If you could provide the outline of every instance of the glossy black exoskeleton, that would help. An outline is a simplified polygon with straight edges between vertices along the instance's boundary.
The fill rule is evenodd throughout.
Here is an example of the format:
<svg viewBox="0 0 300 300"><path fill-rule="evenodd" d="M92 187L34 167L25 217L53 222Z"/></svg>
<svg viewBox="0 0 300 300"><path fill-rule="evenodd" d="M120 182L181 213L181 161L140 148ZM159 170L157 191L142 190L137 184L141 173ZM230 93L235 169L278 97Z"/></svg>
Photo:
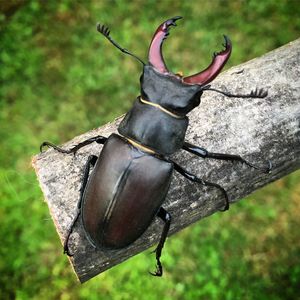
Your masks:
<svg viewBox="0 0 300 300"><path fill-rule="evenodd" d="M182 17L174 17L164 22L157 28L150 45L148 58L150 63L145 64L142 60L127 50L122 48L111 38L109 29L103 25L98 24L97 29L115 46L123 52L132 56L143 64L143 72L140 79L141 85L141 90L131 109L122 120L118 129L120 135L113 134L107 138L102 136L97 136L81 143L68 150L60 148L48 142L44 142L40 147L49 146L63 153L75 153L78 149L94 142L104 145L99 156L90 156L86 164L77 213L67 235L64 245L64 252L70 255L68 244L69 238L75 223L80 214L87 238L94 247L99 248L117 249L128 246L141 236L156 216L162 219L165 225L156 251L157 269L153 275L161 276L163 272L160 260L162 249L168 233L171 221L171 216L162 206L168 191L173 171L177 171L188 179L197 183L217 188L221 191L224 198L224 210L229 209L229 200L226 192L220 185L203 180L185 170L168 157L181 148L203 158L238 161L266 172L271 169L271 165L265 168L257 167L237 155L213 153L185 141L185 136L188 125L188 113L200 104L202 92L211 91L221 93L229 97L241 97L264 98L268 94L262 90L256 91L246 95L235 95L211 88L208 84L217 76L229 58L232 48L229 38L225 36L225 50L214 54L211 64L203 71L187 77L170 72L165 65L161 50L163 42L169 33L170 26L176 26L175 22ZM91 166L93 169L90 175Z"/></svg>

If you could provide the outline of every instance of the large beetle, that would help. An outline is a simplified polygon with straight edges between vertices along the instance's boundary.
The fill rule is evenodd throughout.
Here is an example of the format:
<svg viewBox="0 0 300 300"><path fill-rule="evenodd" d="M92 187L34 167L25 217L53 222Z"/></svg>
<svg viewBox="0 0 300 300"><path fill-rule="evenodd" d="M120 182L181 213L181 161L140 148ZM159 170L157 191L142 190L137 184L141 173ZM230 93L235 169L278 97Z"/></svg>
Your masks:
<svg viewBox="0 0 300 300"><path fill-rule="evenodd" d="M157 29L150 44L148 57L149 63L145 64L142 60L117 44L110 36L110 31L106 26L98 24L96 29L102 34L115 46L123 52L132 56L143 64L143 72L140 79L141 85L140 95L135 101L132 108L123 119L118 129L119 134L113 134L108 137L98 136L84 141L70 149L66 150L58 147L48 142L44 142L40 147L49 146L62 153L75 153L78 149L94 142L104 145L99 157L93 155L88 158L83 177L77 212L64 243L64 253L72 255L69 251L68 242L75 223L80 215L87 239L96 248L118 249L128 246L141 236L156 216L164 220L164 226L156 251L157 270L152 275L161 276L163 271L160 259L162 251L169 229L171 221L171 216L162 206L168 192L173 170L194 182L219 189L224 197L224 210L229 209L229 200L226 192L220 185L206 181L190 173L170 159L170 155L179 150L183 149L200 157L243 162L248 166L267 172L271 170L271 163L265 169L255 166L238 155L213 153L185 141L185 135L188 125L188 113L200 104L201 96L204 91L212 91L224 94L229 97L240 97L263 98L267 96L266 92L262 90L252 92L245 95L233 94L214 89L208 85L220 72L230 57L232 45L228 37L224 36L225 40L224 50L218 53L214 53L212 62L205 70L191 76L185 77L179 74L174 74L167 68L162 55L162 44L169 34L170 26L176 26L176 21L182 17L174 17L162 23ZM93 169L90 175L91 166Z"/></svg>

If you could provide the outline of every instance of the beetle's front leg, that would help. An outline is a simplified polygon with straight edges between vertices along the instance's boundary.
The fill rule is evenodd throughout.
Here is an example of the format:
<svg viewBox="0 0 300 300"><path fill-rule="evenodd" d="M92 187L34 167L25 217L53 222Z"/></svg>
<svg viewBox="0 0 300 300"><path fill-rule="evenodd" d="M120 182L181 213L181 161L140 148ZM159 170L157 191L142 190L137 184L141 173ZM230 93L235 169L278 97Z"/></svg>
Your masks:
<svg viewBox="0 0 300 300"><path fill-rule="evenodd" d="M151 275L156 276L162 276L163 274L163 270L162 265L160 261L160 259L163 247L169 231L171 220L171 216L165 209L161 207L158 212L157 215L159 217L163 220L165 224L164 225L163 232L162 232L160 240L157 247L156 247L155 251L157 263L157 267L155 273L150 272Z"/></svg>
<svg viewBox="0 0 300 300"><path fill-rule="evenodd" d="M107 138L103 136L99 135L100 136L93 137L82 142L74 146L70 149L64 149L57 146L50 142L44 141L40 146L40 152L42 152L43 148L44 147L46 146L51 147L57 151L62 153L71 154L71 153L76 154L77 151L81 148L94 142L101 144L103 144L106 142Z"/></svg>
<svg viewBox="0 0 300 300"><path fill-rule="evenodd" d="M187 142L185 142L182 148L183 149L191 153L203 158L209 158L222 160L233 161L237 161L245 164L250 167L260 170L265 173L269 173L272 169L272 165L271 161L268 161L268 166L266 167L260 167L253 164L242 158L241 156L237 155L218 153L208 152L206 149L196 146Z"/></svg>
<svg viewBox="0 0 300 300"><path fill-rule="evenodd" d="M89 156L88 160L85 166L84 173L82 181L82 183L80 191L80 195L79 200L77 206L77 211L75 216L72 222L64 242L64 254L67 254L68 256L72 256L74 255L69 252L68 242L76 222L81 212L81 207L84 193L88 180L91 166L95 166L98 157L94 155L90 155L92 156Z"/></svg>
<svg viewBox="0 0 300 300"><path fill-rule="evenodd" d="M217 188L223 193L225 200L225 204L223 209L219 209L222 211L225 211L229 209L229 199L227 193L223 187L215 183L209 182L202 179L183 169L183 168L173 161L172 161L174 165L174 169L182 175L188 179L194 182L196 182L205 186L209 186Z"/></svg>
<svg viewBox="0 0 300 300"><path fill-rule="evenodd" d="M227 92L222 91L217 89L212 88L209 86L207 86L203 88L203 91L212 91L223 94L224 95L228 97L239 98L265 98L268 94L268 92L263 89L258 89L256 88L253 92L253 90L249 93L251 94L234 94Z"/></svg>

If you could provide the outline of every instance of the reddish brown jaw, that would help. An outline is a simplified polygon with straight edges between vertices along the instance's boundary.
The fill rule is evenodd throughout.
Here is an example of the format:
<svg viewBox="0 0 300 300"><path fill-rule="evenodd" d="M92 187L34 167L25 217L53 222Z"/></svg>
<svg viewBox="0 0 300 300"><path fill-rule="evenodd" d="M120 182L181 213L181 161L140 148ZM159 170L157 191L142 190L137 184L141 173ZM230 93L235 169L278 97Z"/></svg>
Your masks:
<svg viewBox="0 0 300 300"><path fill-rule="evenodd" d="M200 72L182 79L183 83L192 84L204 85L210 82L219 74L231 55L232 47L231 41L228 37L224 35L225 43L224 45L225 49L218 53L214 53L212 62L206 69ZM157 29L153 37L149 48L149 52L148 56L149 60L149 64L155 68L158 72L163 73L170 73L165 64L162 54L162 46L164 41L169 34L169 30L171 26L176 26L176 21L183 17L178 16L167 20L160 25Z"/></svg>
<svg viewBox="0 0 300 300"><path fill-rule="evenodd" d="M204 85L210 82L219 74L229 58L232 50L232 45L230 40L225 34L224 36L225 42L224 47L226 48L222 51L218 53L214 53L213 58L213 60L209 66L204 70L196 74L186 77L183 78L183 82L190 84L195 84Z"/></svg>
<svg viewBox="0 0 300 300"><path fill-rule="evenodd" d="M149 49L149 63L158 71L162 73L169 73L169 72L165 64L162 54L162 46L163 42L167 37L169 34L169 30L170 26L176 26L176 21L182 18L183 17L177 16L176 16L162 23L157 29L152 39Z"/></svg>

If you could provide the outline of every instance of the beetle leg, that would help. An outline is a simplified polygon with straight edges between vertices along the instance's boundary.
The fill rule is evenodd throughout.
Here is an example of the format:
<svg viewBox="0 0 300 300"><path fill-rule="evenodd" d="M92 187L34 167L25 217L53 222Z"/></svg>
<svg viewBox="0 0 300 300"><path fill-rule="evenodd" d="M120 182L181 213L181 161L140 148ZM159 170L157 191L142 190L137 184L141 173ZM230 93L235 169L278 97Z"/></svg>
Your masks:
<svg viewBox="0 0 300 300"><path fill-rule="evenodd" d="M161 254L169 231L171 220L171 216L165 209L161 207L156 215L164 221L164 227L158 245L155 250L156 255L157 265L155 273L150 272L151 275L155 276L159 276L159 277L163 275L163 270L162 265L160 261Z"/></svg>
<svg viewBox="0 0 300 300"><path fill-rule="evenodd" d="M88 181L90 169L90 167L95 165L98 158L98 157L94 155L90 155L88 159L87 163L86 163L83 177L82 184L80 190L80 197L77 206L77 211L75 216L72 222L65 240L64 245L64 250L63 252L69 256L73 256L73 254L71 254L69 250L68 243L70 236L73 230L75 224L81 212L81 206L85 189L86 186Z"/></svg>
<svg viewBox="0 0 300 300"><path fill-rule="evenodd" d="M257 88L253 91L252 89L250 93L251 94L234 94L227 92L222 91L217 89L212 88L209 86L205 87L203 87L203 91L212 91L223 94L224 95L228 97L241 98L265 98L268 94L268 92L263 89L257 89Z"/></svg>
<svg viewBox="0 0 300 300"><path fill-rule="evenodd" d="M191 181L199 183L205 186L209 186L217 188L223 193L225 200L225 204L223 209L219 209L222 211L225 211L229 209L229 201L227 193L224 188L219 185L218 184L209 182L202 179L183 169L183 168L173 161L172 161L174 165L174 169L182 175Z"/></svg>
<svg viewBox="0 0 300 300"><path fill-rule="evenodd" d="M260 170L265 173L269 173L272 169L272 165L271 161L268 161L268 166L266 167L259 167L249 162L238 155L226 154L209 152L205 149L194 145L187 142L185 142L182 148L187 151L200 157L205 158L210 158L222 160L233 161L238 161L247 165L248 166L258 170Z"/></svg>
<svg viewBox="0 0 300 300"><path fill-rule="evenodd" d="M104 144L106 142L107 138L103 136L99 135L100 136L93 137L82 142L74 146L70 149L64 149L57 146L51 143L46 141L41 144L40 148L40 152L42 152L44 146L52 147L53 148L59 152L69 154L71 153L76 154L77 151L81 148L94 142L96 142L100 144Z"/></svg>

